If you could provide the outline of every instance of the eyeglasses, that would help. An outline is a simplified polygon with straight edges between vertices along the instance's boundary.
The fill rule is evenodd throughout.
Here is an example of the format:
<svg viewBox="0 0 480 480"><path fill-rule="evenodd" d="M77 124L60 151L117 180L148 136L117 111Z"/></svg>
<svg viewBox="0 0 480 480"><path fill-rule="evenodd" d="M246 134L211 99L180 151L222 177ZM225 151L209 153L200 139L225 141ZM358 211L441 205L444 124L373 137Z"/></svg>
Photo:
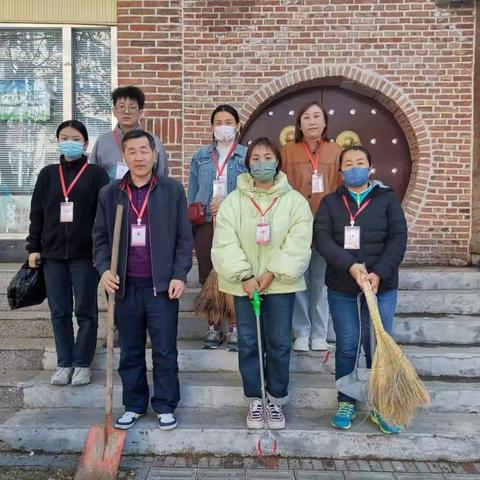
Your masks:
<svg viewBox="0 0 480 480"><path fill-rule="evenodd" d="M119 113L124 113L128 111L132 113L139 111L139 107L135 105L118 105L114 107L116 111L121 112Z"/></svg>

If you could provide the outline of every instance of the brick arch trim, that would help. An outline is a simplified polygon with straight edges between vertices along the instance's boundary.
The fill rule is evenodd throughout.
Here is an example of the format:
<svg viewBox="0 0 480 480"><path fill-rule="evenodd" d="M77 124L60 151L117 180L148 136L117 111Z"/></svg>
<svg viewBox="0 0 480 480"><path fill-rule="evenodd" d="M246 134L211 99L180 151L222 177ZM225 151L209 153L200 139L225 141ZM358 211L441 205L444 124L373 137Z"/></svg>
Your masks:
<svg viewBox="0 0 480 480"><path fill-rule="evenodd" d="M412 172L410 180L403 202L403 206L409 227L413 227L426 201L426 195L430 179L430 161L432 154L431 137L428 129L415 105L399 87L386 78L371 71L347 64L325 64L310 67L279 77L265 85L253 95L247 98L240 112L242 123L247 123L274 100L295 90L315 86L335 85L373 98L385 107L392 113L404 132L408 142L412 161Z"/></svg>

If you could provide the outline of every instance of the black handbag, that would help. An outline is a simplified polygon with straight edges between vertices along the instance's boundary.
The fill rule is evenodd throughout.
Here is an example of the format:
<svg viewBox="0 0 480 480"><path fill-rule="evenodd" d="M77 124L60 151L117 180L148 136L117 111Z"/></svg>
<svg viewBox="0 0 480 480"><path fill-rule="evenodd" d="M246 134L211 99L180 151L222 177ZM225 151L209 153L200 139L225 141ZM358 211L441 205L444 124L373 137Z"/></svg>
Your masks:
<svg viewBox="0 0 480 480"><path fill-rule="evenodd" d="M22 266L10 283L7 290L7 294L9 305L12 310L40 304L46 299L46 289L42 265L37 268L30 268L27 260Z"/></svg>

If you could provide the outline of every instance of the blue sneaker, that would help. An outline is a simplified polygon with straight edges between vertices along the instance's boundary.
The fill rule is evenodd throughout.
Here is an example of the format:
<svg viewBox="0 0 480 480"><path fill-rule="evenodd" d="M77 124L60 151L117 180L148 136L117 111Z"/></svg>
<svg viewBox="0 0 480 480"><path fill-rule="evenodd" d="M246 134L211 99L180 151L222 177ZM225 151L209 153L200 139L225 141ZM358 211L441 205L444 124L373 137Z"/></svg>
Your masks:
<svg viewBox="0 0 480 480"><path fill-rule="evenodd" d="M378 427L380 431L386 435L397 434L401 432L402 428L398 426L389 424L376 410L372 410L370 414L370 420Z"/></svg>
<svg viewBox="0 0 480 480"><path fill-rule="evenodd" d="M336 413L332 420L332 426L335 428L347 430L351 428L352 424L352 420L356 418L356 407L355 403L349 402L339 402L338 404Z"/></svg>

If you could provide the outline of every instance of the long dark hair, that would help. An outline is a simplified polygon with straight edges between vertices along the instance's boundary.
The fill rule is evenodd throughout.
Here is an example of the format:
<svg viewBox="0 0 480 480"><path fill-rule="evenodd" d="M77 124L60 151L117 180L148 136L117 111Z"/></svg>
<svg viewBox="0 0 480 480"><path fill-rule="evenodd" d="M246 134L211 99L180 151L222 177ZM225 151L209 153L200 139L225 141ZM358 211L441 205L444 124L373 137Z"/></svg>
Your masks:
<svg viewBox="0 0 480 480"><path fill-rule="evenodd" d="M277 167L276 174L281 170L282 164L282 158L281 153L277 146L266 137L259 137L250 143L247 151L245 161L245 165L250 173L250 162L252 154L254 148L258 146L263 146L271 150L274 154L276 158L278 163Z"/></svg>
<svg viewBox="0 0 480 480"><path fill-rule="evenodd" d="M322 103L316 100L314 100L304 104L300 109L297 114L295 124L295 142L298 143L303 141L304 137L303 133L301 129L301 118L306 111L311 107L315 105L319 107L322 111L324 118L325 123L325 127L322 133L322 141L329 141L327 134L328 120L328 116L326 108Z"/></svg>

